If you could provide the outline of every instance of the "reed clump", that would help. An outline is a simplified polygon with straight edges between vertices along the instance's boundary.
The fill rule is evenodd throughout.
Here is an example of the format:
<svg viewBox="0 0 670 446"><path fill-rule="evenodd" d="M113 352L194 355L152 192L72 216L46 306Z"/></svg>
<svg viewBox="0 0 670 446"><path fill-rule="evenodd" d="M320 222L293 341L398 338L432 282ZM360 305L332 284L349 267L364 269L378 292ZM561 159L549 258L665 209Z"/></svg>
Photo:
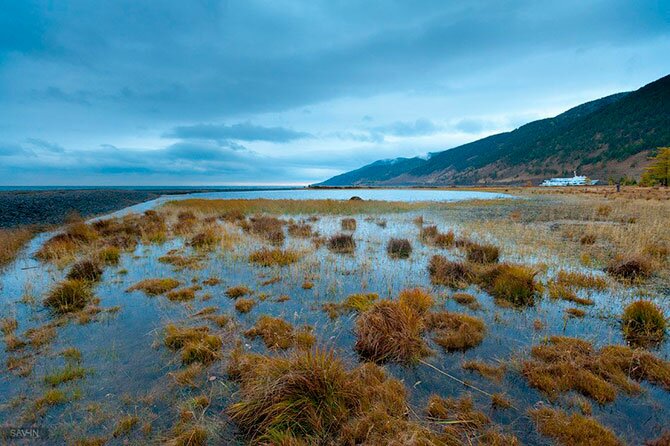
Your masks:
<svg viewBox="0 0 670 446"><path fill-rule="evenodd" d="M74 264L68 273L66 277L73 280L79 280L93 282L99 281L102 277L103 271L99 264L95 261L89 259L85 259Z"/></svg>
<svg viewBox="0 0 670 446"><path fill-rule="evenodd" d="M467 256L467 260L470 262L483 264L490 263L495 263L499 260L500 250L496 245L488 244L468 243L465 248Z"/></svg>
<svg viewBox="0 0 670 446"><path fill-rule="evenodd" d="M628 393L636 393L642 391L637 381L645 380L661 386L666 389L670 389L670 362L664 361L645 351L617 345L606 346L597 351L586 341L575 338L551 336L546 343L533 347L531 351L532 359L524 362L522 372L531 386L544 392L553 400L561 393L573 390L602 404L613 401L619 388Z"/></svg>
<svg viewBox="0 0 670 446"><path fill-rule="evenodd" d="M462 292L457 292L450 297L459 304L465 306L466 306L472 310L476 310L481 307L477 299L474 295L468 293Z"/></svg>
<svg viewBox="0 0 670 446"><path fill-rule="evenodd" d="M390 257L396 259L404 259L409 258L412 252L412 246L409 240L405 239L395 238L391 238L387 244L387 252Z"/></svg>
<svg viewBox="0 0 670 446"><path fill-rule="evenodd" d="M640 256L633 256L629 257L621 257L613 260L606 268L606 272L618 280L626 282L631 282L642 281L648 278L652 273L652 264L646 257Z"/></svg>
<svg viewBox="0 0 670 446"><path fill-rule="evenodd" d="M254 292L246 286L242 285L230 287L225 291L226 296L232 299L237 299L237 298L252 294Z"/></svg>
<svg viewBox="0 0 670 446"><path fill-rule="evenodd" d="M415 310L418 314L422 315L428 312L434 304L434 298L430 293L422 288L408 288L400 291L398 298L399 303Z"/></svg>
<svg viewBox="0 0 670 446"><path fill-rule="evenodd" d="M480 344L485 336L486 330L485 323L481 319L465 314L442 311L443 312L430 313L426 316L425 321L427 328L432 332L434 341L447 351L466 350Z"/></svg>
<svg viewBox="0 0 670 446"><path fill-rule="evenodd" d="M534 305L535 298L542 290L541 286L535 281L536 271L524 265L511 264L503 263L487 269L480 273L477 279L480 285L498 301L503 301L517 307Z"/></svg>
<svg viewBox="0 0 670 446"><path fill-rule="evenodd" d="M201 250L213 250L220 243L222 238L218 227L211 225L213 226L208 226L201 231L196 234L189 240L188 245Z"/></svg>
<svg viewBox="0 0 670 446"><path fill-rule="evenodd" d="M652 345L661 342L664 337L667 323L664 315L660 307L651 301L639 300L628 305L624 310L622 317L622 327L624 335L627 341L634 345L645 346Z"/></svg>
<svg viewBox="0 0 670 446"><path fill-rule="evenodd" d="M293 346L294 342L294 329L293 325L283 319L273 317L266 315L262 315L257 321L254 327L244 332L245 336L252 339L259 337L262 339L266 347L270 349L287 349Z"/></svg>
<svg viewBox="0 0 670 446"><path fill-rule="evenodd" d="M165 329L165 345L171 349L180 351L181 355L182 363L186 365L196 362L204 364L208 364L220 359L221 355L222 340L220 336L211 334L209 327L205 326L187 327L189 326L180 326L173 324L168 324Z"/></svg>
<svg viewBox="0 0 670 446"><path fill-rule="evenodd" d="M312 226L304 222L294 222L289 222L287 230L289 235L296 238L311 238L314 234Z"/></svg>
<svg viewBox="0 0 670 446"><path fill-rule="evenodd" d="M471 360L462 362L462 367L463 369L479 373L481 375L493 381L500 382L504 376L506 369L506 365L502 364L495 366L482 361L474 360Z"/></svg>
<svg viewBox="0 0 670 446"><path fill-rule="evenodd" d="M235 309L239 312L244 314L250 312L256 304L256 301L252 299L244 298L240 298L235 301Z"/></svg>
<svg viewBox="0 0 670 446"><path fill-rule="evenodd" d="M49 293L44 301L44 305L48 307L53 311L60 314L70 313L81 310L92 300L93 294L89 282L81 280L67 279L54 286Z"/></svg>
<svg viewBox="0 0 670 446"><path fill-rule="evenodd" d="M348 234L337 234L330 237L327 241L327 246L329 250L336 253L349 254L353 253L355 251L356 245L355 241L352 235Z"/></svg>
<svg viewBox="0 0 670 446"><path fill-rule="evenodd" d="M539 432L548 437L552 438L562 445L567 446L591 446L595 445L604 446L622 446L623 444L612 431L601 424L594 418L581 415L575 413L569 414L559 409L554 409L547 407L541 407L539 408L530 410L529 413L537 426Z"/></svg>
<svg viewBox="0 0 670 446"><path fill-rule="evenodd" d="M472 280L473 274L468 265L462 262L452 261L441 255L434 255L430 260L428 267L429 272L432 283L436 285L443 285L455 288L464 288Z"/></svg>
<svg viewBox="0 0 670 446"><path fill-rule="evenodd" d="M149 279L145 279L133 285L126 290L126 292L130 292L138 290L143 292L151 296L155 296L163 294L180 286L180 282L173 278L153 278Z"/></svg>
<svg viewBox="0 0 670 446"><path fill-rule="evenodd" d="M285 223L283 220L267 215L256 215L242 222L241 223L242 229L250 233L260 237L271 243L278 246L284 243L285 237L283 227Z"/></svg>
<svg viewBox="0 0 670 446"><path fill-rule="evenodd" d="M358 316L354 330L357 338L354 349L367 360L379 363L390 361L405 363L415 363L422 357L426 356L431 352L422 338L422 334L425 330L425 325L420 314L413 309L397 301L383 300L377 303L367 311Z"/></svg>
<svg viewBox="0 0 670 446"><path fill-rule="evenodd" d="M470 395L466 395L460 398L443 398L437 395L431 395L427 404L425 411L429 418L439 423L446 423L441 437L443 444L452 445L469 444L473 438L478 438L478 444L519 446L521 442L513 435L501 433L486 414L475 408L474 403Z"/></svg>
<svg viewBox="0 0 670 446"><path fill-rule="evenodd" d="M300 255L298 252L291 250L262 248L261 250L255 251L250 254L249 259L250 262L266 267L273 266L286 266L295 263L300 259Z"/></svg>
<svg viewBox="0 0 670 446"><path fill-rule="evenodd" d="M279 358L245 354L238 355L235 378L240 381L240 401L228 407L227 413L239 428L244 441L255 444L305 445L310 444L413 444L438 444L438 437L417 423L407 420L406 392L402 383L387 376L383 369L373 364L364 364L352 370L348 369L331 351L314 350Z"/></svg>
<svg viewBox="0 0 670 446"><path fill-rule="evenodd" d="M352 218L343 218L341 221L341 229L344 231L355 231L357 227L357 223L356 219Z"/></svg>
<svg viewBox="0 0 670 446"><path fill-rule="evenodd" d="M201 286L195 285L188 287L174 289L166 293L166 296L169 300L181 302L190 301L194 299L197 291L201 290Z"/></svg>

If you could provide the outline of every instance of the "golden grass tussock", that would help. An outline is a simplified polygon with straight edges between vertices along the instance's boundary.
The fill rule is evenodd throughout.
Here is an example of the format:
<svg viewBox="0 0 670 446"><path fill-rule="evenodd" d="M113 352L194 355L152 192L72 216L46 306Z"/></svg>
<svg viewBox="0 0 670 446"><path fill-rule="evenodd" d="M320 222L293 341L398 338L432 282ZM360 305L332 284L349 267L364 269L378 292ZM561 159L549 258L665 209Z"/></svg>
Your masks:
<svg viewBox="0 0 670 446"><path fill-rule="evenodd" d="M459 304L467 307L472 310L478 310L481 306L479 302L475 296L469 293L461 292L457 292L452 294L451 298Z"/></svg>
<svg viewBox="0 0 670 446"><path fill-rule="evenodd" d="M578 308L568 308L564 310L567 317L578 318L583 318L586 314L587 313L583 310Z"/></svg>
<svg viewBox="0 0 670 446"><path fill-rule="evenodd" d="M478 276L478 283L498 301L503 301L515 306L530 306L534 305L535 297L540 293L542 289L541 285L536 282L535 278L537 271L524 265L509 264L508 263L496 265L487 269Z"/></svg>
<svg viewBox="0 0 670 446"><path fill-rule="evenodd" d="M151 296L161 295L180 286L180 282L178 280L171 278L153 278L149 279L145 279L129 287L126 291L130 292L139 290Z"/></svg>
<svg viewBox="0 0 670 446"><path fill-rule="evenodd" d="M355 231L357 227L357 222L355 218L345 218L341 219L341 229L344 231Z"/></svg>
<svg viewBox="0 0 670 446"><path fill-rule="evenodd" d="M388 241L386 249L387 253L391 258L396 259L404 259L409 258L412 252L412 247L411 243L408 239L392 238Z"/></svg>
<svg viewBox="0 0 670 446"><path fill-rule="evenodd" d="M352 235L348 234L336 234L327 239L327 246L330 251L336 253L347 254L351 254L355 251L356 243Z"/></svg>
<svg viewBox="0 0 670 446"><path fill-rule="evenodd" d="M556 276L556 282L562 285L584 289L605 290L607 287L607 280L603 277L572 271L560 270Z"/></svg>
<svg viewBox="0 0 670 446"><path fill-rule="evenodd" d="M466 370L478 373L488 379L498 382L500 382L504 376L506 370L506 366L504 364L494 365L481 361L477 360L470 360L462 362L462 368Z"/></svg>
<svg viewBox="0 0 670 446"><path fill-rule="evenodd" d="M500 253L500 249L496 246L491 244L468 243L465 247L468 262L479 263L494 263L498 261Z"/></svg>
<svg viewBox="0 0 670 446"><path fill-rule="evenodd" d="M293 346L294 342L294 330L293 325L283 319L273 317L266 315L261 315L254 326L254 327L244 332L245 336L252 339L259 337L262 339L266 347L272 349L287 349Z"/></svg>
<svg viewBox="0 0 670 446"><path fill-rule="evenodd" d="M433 297L429 292L422 288L409 288L401 290L398 296L398 300L401 304L413 309L419 314L422 315L429 311L433 306L435 302Z"/></svg>
<svg viewBox="0 0 670 446"><path fill-rule="evenodd" d="M179 387L188 387L193 388L197 387L200 382L204 382L203 376L204 376L205 367L200 362L193 362L186 367L177 371L169 373Z"/></svg>
<svg viewBox="0 0 670 446"><path fill-rule="evenodd" d="M575 290L564 282L556 280L549 280L547 286L548 296L552 299L557 299L564 300L584 305L593 305L594 301L591 299L578 296Z"/></svg>
<svg viewBox="0 0 670 446"><path fill-rule="evenodd" d="M19 228L15 229L0 229L0 268L10 263L17 255L23 247L33 236L33 231L27 228Z"/></svg>
<svg viewBox="0 0 670 446"><path fill-rule="evenodd" d="M44 394L35 401L35 409L40 411L49 406L54 406L66 403L68 399L64 391L57 389L48 389Z"/></svg>
<svg viewBox="0 0 670 446"><path fill-rule="evenodd" d="M240 298L235 301L235 309L240 313L247 313L251 311L256 304L256 301L252 299L246 298Z"/></svg>
<svg viewBox="0 0 670 446"><path fill-rule="evenodd" d="M208 364L221 358L221 354L222 340L220 336L212 334L207 326L198 326L194 327L184 326L178 326L174 324L168 324L165 328L165 337L164 341L166 346L171 349L180 351L181 355L182 363L186 365L197 362L204 364Z"/></svg>
<svg viewBox="0 0 670 446"><path fill-rule="evenodd" d="M81 310L93 299L93 294L89 282L81 280L67 279L52 287L44 301L44 305L53 311L60 314L70 313Z"/></svg>
<svg viewBox="0 0 670 446"><path fill-rule="evenodd" d="M225 292L226 296L232 299L236 299L248 295L253 294L253 291L249 288L243 285L239 285L237 286L229 287Z"/></svg>
<svg viewBox="0 0 670 446"><path fill-rule="evenodd" d="M288 233L291 237L300 238L311 238L314 234L312 226L304 222L298 222L290 221L287 228Z"/></svg>
<svg viewBox="0 0 670 446"><path fill-rule="evenodd" d="M11 317L5 317L0 320L0 331L5 335L9 335L13 333L18 327L18 322L15 318Z"/></svg>
<svg viewBox="0 0 670 446"><path fill-rule="evenodd" d="M252 252L249 257L249 261L264 267L275 266L286 266L295 263L300 259L300 255L298 252L291 250L262 248L260 250Z"/></svg>
<svg viewBox="0 0 670 446"><path fill-rule="evenodd" d="M54 387L67 382L84 378L86 374L86 369L80 366L71 364L66 364L65 367L44 377L44 382L49 385Z"/></svg>
<svg viewBox="0 0 670 446"><path fill-rule="evenodd" d="M641 256L633 256L629 257L619 257L610 262L605 271L610 275L618 280L625 282L639 282L644 280L651 276L652 272L652 264L648 258Z"/></svg>
<svg viewBox="0 0 670 446"><path fill-rule="evenodd" d="M198 285L187 287L174 289L166 293L167 298L172 301L177 301L181 302L190 301L194 299L197 291L198 291L202 288Z"/></svg>
<svg viewBox="0 0 670 446"><path fill-rule="evenodd" d="M78 262L73 265L67 275L67 279L80 280L94 282L98 281L102 278L103 271L100 265L95 260L86 259Z"/></svg>
<svg viewBox="0 0 670 446"><path fill-rule="evenodd" d="M126 435L131 432L134 427L140 422L139 417L134 415L126 415L119 420L112 434L114 438Z"/></svg>
<svg viewBox="0 0 670 446"><path fill-rule="evenodd" d="M208 286L215 286L220 284L221 283L222 283L221 279L220 279L216 277L211 277L207 279L205 279L202 283L203 285Z"/></svg>
<svg viewBox="0 0 670 446"><path fill-rule="evenodd" d="M210 251L217 247L217 246L222 240L220 229L217 225L209 225L189 239L188 245L200 250L205 250Z"/></svg>
<svg viewBox="0 0 670 446"><path fill-rule="evenodd" d="M624 310L622 317L622 327L624 335L627 341L634 345L646 346L658 343L662 341L664 337L667 324L666 319L660 307L651 301L639 300L628 305Z"/></svg>
<svg viewBox="0 0 670 446"><path fill-rule="evenodd" d="M113 246L104 246L95 253L95 259L99 262L104 265L118 265L120 261L121 254L121 250L117 247Z"/></svg>
<svg viewBox="0 0 670 446"><path fill-rule="evenodd" d="M460 398L444 398L437 395L430 395L425 411L428 417L440 424L444 424L444 430L441 436L442 444L451 445L471 444L474 437L478 439L477 444L508 446L519 446L520 442L514 435L501 433L485 413L475 408L474 403L470 395L465 395Z"/></svg>
<svg viewBox="0 0 670 446"><path fill-rule="evenodd" d="M545 436L552 438L561 445L568 446L623 446L624 443L616 437L612 431L601 424L594 418L585 416L578 414L569 414L559 409L554 409L547 407L542 407L528 411L537 426L538 431Z"/></svg>
<svg viewBox="0 0 670 446"><path fill-rule="evenodd" d="M79 242L67 234L58 234L45 242L40 249L36 252L35 257L42 261L57 261L63 259L68 259L73 258L75 254L80 247L81 242Z"/></svg>
<svg viewBox="0 0 670 446"><path fill-rule="evenodd" d="M431 282L435 285L443 285L455 288L464 288L472 279L472 273L468 265L462 262L452 261L441 255L433 255L430 260L428 266Z"/></svg>
<svg viewBox="0 0 670 446"><path fill-rule="evenodd" d="M648 352L615 345L607 346L596 352L588 341L575 338L553 336L545 343L533 347L531 351L532 359L523 362L522 372L531 386L543 391L553 400L561 393L573 390L602 404L613 401L619 388L628 393L636 393L641 390L637 381L645 380L651 383L659 385L666 389L670 389L670 362L661 360Z"/></svg>
<svg viewBox="0 0 670 446"><path fill-rule="evenodd" d="M207 431L203 426L187 423L178 425L173 431L171 437L166 439L163 443L167 446L206 446L207 444L209 435Z"/></svg>
<svg viewBox="0 0 670 446"><path fill-rule="evenodd" d="M485 323L480 319L466 314L443 311L442 312L430 313L426 316L425 321L427 327L432 332L434 341L447 351L464 350L477 346L482 342L486 332L486 328Z"/></svg>
<svg viewBox="0 0 670 446"><path fill-rule="evenodd" d="M158 261L161 263L170 264L177 270L188 268L196 269L200 267L202 258L198 256L186 256L178 254L176 251L171 251L162 256L158 257Z"/></svg>
<svg viewBox="0 0 670 446"><path fill-rule="evenodd" d="M253 444L276 444L288 445L329 444L353 445L362 444L437 444L437 436L418 424L407 420L406 392L402 383L387 376L384 370L373 364L364 364L352 370L348 369L332 352L318 350L292 354L287 357L268 357L257 355L239 355L236 378L240 381L240 400L228 407L227 413L240 430L243 441Z"/></svg>
<svg viewBox="0 0 670 446"><path fill-rule="evenodd" d="M256 215L240 223L243 230L260 237L271 243L278 246L284 243L285 237L283 227L285 223L283 220L267 215Z"/></svg>
<svg viewBox="0 0 670 446"><path fill-rule="evenodd" d="M415 363L421 358L430 354L430 350L422 338L425 326L421 315L411 308L396 301L383 300L378 302L371 308L358 316L354 330L357 338L354 348L363 359L379 363L390 361L405 363Z"/></svg>

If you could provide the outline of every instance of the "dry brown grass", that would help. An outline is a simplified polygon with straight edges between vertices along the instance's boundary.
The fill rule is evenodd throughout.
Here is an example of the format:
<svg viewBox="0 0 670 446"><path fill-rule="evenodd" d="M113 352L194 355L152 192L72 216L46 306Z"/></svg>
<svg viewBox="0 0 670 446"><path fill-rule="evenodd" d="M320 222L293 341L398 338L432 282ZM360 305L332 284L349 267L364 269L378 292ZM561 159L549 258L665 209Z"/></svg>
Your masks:
<svg viewBox="0 0 670 446"><path fill-rule="evenodd" d="M382 300L357 318L355 329L357 340L354 348L363 358L375 362L382 363L388 361L395 361L403 363L412 363L429 354L430 350L422 338L422 334L425 330L425 326L420 314L413 309L396 301Z"/></svg>
<svg viewBox="0 0 670 446"><path fill-rule="evenodd" d="M474 360L471 360L462 362L462 367L463 369L479 373L481 375L487 378L498 382L501 381L505 373L506 369L505 364L500 364L496 366L487 363L482 361Z"/></svg>
<svg viewBox="0 0 670 446"><path fill-rule="evenodd" d="M166 296L169 300L182 302L189 301L193 300L195 297L195 293L201 289L201 287L197 285L187 287L174 289L166 293Z"/></svg>
<svg viewBox="0 0 670 446"><path fill-rule="evenodd" d="M190 327L186 326L178 326L174 324L168 324L165 329L165 344L168 348L180 351L182 363L186 365L197 362L204 364L208 364L217 360L221 357L222 340L220 336L211 334L209 327L205 326Z"/></svg>
<svg viewBox="0 0 670 446"><path fill-rule="evenodd" d="M275 245L279 246L284 242L285 238L283 227L286 223L282 220L268 215L255 215L247 221L243 221L242 228L246 231L258 236Z"/></svg>
<svg viewBox="0 0 670 446"><path fill-rule="evenodd" d="M267 348L274 349L287 349L293 346L294 342L294 329L292 325L283 319L273 317L266 315L262 315L257 321L254 327L244 332L245 337L253 338L260 337L263 341Z"/></svg>
<svg viewBox="0 0 670 446"><path fill-rule="evenodd" d="M225 291L226 296L233 299L237 299L237 298L252 294L253 290L243 285L236 286L230 287Z"/></svg>
<svg viewBox="0 0 670 446"><path fill-rule="evenodd" d="M286 266L297 262L300 258L300 254L297 252L292 250L274 249L262 248L261 250L255 251L250 254L249 259L250 262L266 267L273 266Z"/></svg>
<svg viewBox="0 0 670 446"><path fill-rule="evenodd" d="M544 435L552 438L562 445L567 446L622 446L623 444L610 429L606 428L595 419L578 414L569 414L559 409L554 409L546 407L530 410L529 413L537 425L538 431Z"/></svg>
<svg viewBox="0 0 670 446"><path fill-rule="evenodd" d="M49 293L44 301L44 305L48 307L53 311L60 314L70 313L81 310L92 300L93 296L89 282L80 280L68 279L57 284Z"/></svg>
<svg viewBox="0 0 670 446"><path fill-rule="evenodd" d="M624 310L622 317L622 327L626 340L634 345L645 346L653 345L662 341L664 337L667 323L664 315L660 307L651 301L639 300L628 305Z"/></svg>
<svg viewBox="0 0 670 446"><path fill-rule="evenodd" d="M620 281L629 282L638 282L647 279L652 273L652 264L649 259L642 256L633 256L631 257L620 257L613 260L606 268L606 272Z"/></svg>
<svg viewBox="0 0 670 446"><path fill-rule="evenodd" d="M343 218L341 221L341 229L344 231L355 231L357 227L357 223L356 219L352 218Z"/></svg>
<svg viewBox="0 0 670 446"><path fill-rule="evenodd" d="M356 245L355 241L351 235L347 234L336 234L327 239L327 246L330 251L337 253L347 254L351 254L355 251Z"/></svg>
<svg viewBox="0 0 670 446"><path fill-rule="evenodd" d="M547 343L535 346L531 351L532 359L523 363L523 374L532 386L544 391L553 400L561 393L573 390L593 399L601 404L614 401L618 388L628 393L638 393L641 389L636 381L645 380L670 390L670 362L664 361L643 350L637 350L622 346L606 346L596 352L590 343L580 339L554 336L549 339Z"/></svg>
<svg viewBox="0 0 670 446"><path fill-rule="evenodd" d="M450 297L459 304L466 306L472 310L476 310L482 307L481 306L478 301L476 297L471 294L462 292L457 292Z"/></svg>
<svg viewBox="0 0 670 446"><path fill-rule="evenodd" d="M33 231L26 228L19 228L15 229L0 229L0 268L11 262L17 255L23 247L33 236Z"/></svg>
<svg viewBox="0 0 670 446"><path fill-rule="evenodd" d="M412 247L410 241L406 239L392 238L387 242L387 252L390 257L396 259L404 259L409 258L412 252Z"/></svg>
<svg viewBox="0 0 670 446"><path fill-rule="evenodd" d="M481 319L471 316L465 314L442 311L443 312L430 313L425 317L426 325L433 334L433 340L447 351L464 350L480 345L486 333L486 328L485 323Z"/></svg>
<svg viewBox="0 0 670 446"><path fill-rule="evenodd" d="M430 274L431 282L436 285L443 285L455 288L461 288L466 286L472 279L472 274L468 265L462 262L450 261L446 257L439 255L434 255L430 260L428 268Z"/></svg>
<svg viewBox="0 0 670 446"><path fill-rule="evenodd" d="M408 444L427 445L440 444L437 436L417 423L407 420L406 390L399 381L387 377L384 370L372 364L364 364L350 371L332 352L318 351L298 353L285 358L274 358L256 355L237 355L234 375L240 382L240 401L229 406L227 413L240 429L244 440L251 444L304 445L312 444L369 445L378 444L393 445Z"/></svg>
<svg viewBox="0 0 670 446"><path fill-rule="evenodd" d="M410 288L401 290L398 296L398 300L401 304L411 308L421 315L425 314L434 304L434 298L429 292L421 288Z"/></svg>
<svg viewBox="0 0 670 446"><path fill-rule="evenodd" d="M312 226L304 222L298 222L298 223L291 221L288 226L288 234L293 237L300 238L309 238L314 235Z"/></svg>
<svg viewBox="0 0 670 446"><path fill-rule="evenodd" d="M235 301L235 308L238 312L243 313L247 313L251 311L256 304L256 302L252 299L242 298L240 298Z"/></svg>
<svg viewBox="0 0 670 446"><path fill-rule="evenodd" d="M515 436L501 433L492 423L488 416L475 408L472 398L468 395L458 398L443 398L437 395L432 395L429 399L425 412L430 418L440 423L444 423L443 444L451 446L472 444L473 439L478 439L476 444L489 445L498 445L519 446L520 442Z"/></svg>
<svg viewBox="0 0 670 446"><path fill-rule="evenodd" d="M477 263L494 263L498 261L500 253L499 247L489 244L467 243L465 247L468 262Z"/></svg>
<svg viewBox="0 0 670 446"><path fill-rule="evenodd" d="M143 292L151 296L161 295L178 287L181 283L177 280L172 278L153 278L149 279L145 279L133 285L126 290L126 292L130 292L138 290Z"/></svg>
<svg viewBox="0 0 670 446"><path fill-rule="evenodd" d="M85 259L74 264L67 275L68 279L88 281L93 282L98 281L102 277L103 271L100 265L95 261L89 259Z"/></svg>

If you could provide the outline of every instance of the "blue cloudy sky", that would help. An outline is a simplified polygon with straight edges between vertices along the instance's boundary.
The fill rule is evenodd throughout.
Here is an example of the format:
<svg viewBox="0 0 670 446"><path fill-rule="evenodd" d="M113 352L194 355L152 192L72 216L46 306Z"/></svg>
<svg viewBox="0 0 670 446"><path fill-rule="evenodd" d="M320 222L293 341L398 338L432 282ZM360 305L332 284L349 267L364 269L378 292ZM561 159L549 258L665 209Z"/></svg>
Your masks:
<svg viewBox="0 0 670 446"><path fill-rule="evenodd" d="M311 0L307 1L127 0L0 0L0 185L118 185L301 184L315 182L378 159L419 155L442 150L537 119L555 115L574 105L620 91L633 90L670 72L670 0L565 0L550 2L534 0L458 1L436 0Z"/></svg>

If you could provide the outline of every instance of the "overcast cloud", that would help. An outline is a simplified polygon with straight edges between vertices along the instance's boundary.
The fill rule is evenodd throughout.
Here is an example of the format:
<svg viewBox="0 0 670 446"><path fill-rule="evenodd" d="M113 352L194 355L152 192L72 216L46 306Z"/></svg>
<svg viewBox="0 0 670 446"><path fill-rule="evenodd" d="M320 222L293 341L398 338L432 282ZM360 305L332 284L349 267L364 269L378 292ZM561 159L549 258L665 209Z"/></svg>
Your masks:
<svg viewBox="0 0 670 446"><path fill-rule="evenodd" d="M620 91L631 90L670 73L670 0L464 1L423 0L405 1L175 1L118 0L110 3L85 0L0 0L0 184L126 185L139 184L290 184L315 182L380 158L425 155L561 112L574 105Z"/></svg>

